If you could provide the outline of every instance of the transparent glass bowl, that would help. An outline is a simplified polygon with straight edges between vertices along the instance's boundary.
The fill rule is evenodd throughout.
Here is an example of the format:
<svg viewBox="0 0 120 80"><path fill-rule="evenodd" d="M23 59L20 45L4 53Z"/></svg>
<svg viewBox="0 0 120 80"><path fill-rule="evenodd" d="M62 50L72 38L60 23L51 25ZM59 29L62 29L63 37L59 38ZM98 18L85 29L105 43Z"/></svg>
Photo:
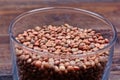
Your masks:
<svg viewBox="0 0 120 80"><path fill-rule="evenodd" d="M117 36L115 27L105 18L95 13L85 10L76 8L64 7L46 7L48 8L43 8L32 10L22 14L13 20L9 28L9 32L11 45L11 50L13 61L13 74L14 80L108 80L110 69L110 67L112 63L112 58L114 50L114 44L116 40L116 36ZM30 29L31 29L37 26L52 25L61 25L66 23L69 24L73 26L79 27L83 29L91 29L95 30L99 32L106 38L110 41L108 45L101 49L94 52L87 53L86 55L58 55L37 51L29 48L24 45L19 43L16 39L15 37L19 34L24 32L25 30ZM34 59L32 58L29 63L27 62L29 58L22 58L19 56L18 55L20 50L22 50L22 54L23 53L32 57L35 56L39 56L39 59L46 58L52 58L60 60L62 59L65 60L73 58L74 59L75 58L80 59L93 58L94 63L93 66L87 67L89 68L82 67L78 70L67 72L57 72L52 68L50 68L46 67L45 69L39 68L33 65ZM94 56L102 56L102 55L106 56L103 58L99 58L101 57L94 58ZM82 64L81 61L82 60L78 61L79 65L77 64L78 66ZM83 59L83 63L84 65L84 61Z"/></svg>

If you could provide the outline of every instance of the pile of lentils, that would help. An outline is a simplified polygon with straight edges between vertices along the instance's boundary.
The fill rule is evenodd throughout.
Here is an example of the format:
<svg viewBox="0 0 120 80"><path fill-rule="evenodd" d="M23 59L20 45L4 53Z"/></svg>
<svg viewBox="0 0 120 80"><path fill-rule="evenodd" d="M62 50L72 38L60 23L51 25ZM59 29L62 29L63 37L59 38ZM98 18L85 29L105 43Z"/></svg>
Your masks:
<svg viewBox="0 0 120 80"><path fill-rule="evenodd" d="M33 29L29 29L20 34L17 35L16 38L17 41L27 47L29 48L20 47L17 44L16 49L17 62L19 73L19 79L22 80L100 80L102 79L102 75L104 71L109 53L108 51L105 51L101 53L91 54L94 52L98 50L103 49L107 44L108 46L109 41L108 39L103 37L101 33L97 33L95 30L89 29L82 29L78 27L74 27L68 24L66 24L57 26L52 25L42 26L43 27L37 26ZM89 52L89 55L83 57L79 57L79 55L84 55L88 54Z"/></svg>

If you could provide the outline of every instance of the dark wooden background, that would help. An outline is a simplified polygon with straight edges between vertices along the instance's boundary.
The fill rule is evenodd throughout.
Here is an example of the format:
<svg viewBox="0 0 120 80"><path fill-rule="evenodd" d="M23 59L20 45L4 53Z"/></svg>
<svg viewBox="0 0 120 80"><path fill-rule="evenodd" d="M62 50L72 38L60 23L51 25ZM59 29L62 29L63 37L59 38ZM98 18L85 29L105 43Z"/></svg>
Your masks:
<svg viewBox="0 0 120 80"><path fill-rule="evenodd" d="M120 47L119 40L120 42L120 0L0 0L0 80L12 80L11 74L11 66L12 66L11 62L11 58L9 42L8 28L11 21L13 19L20 14L24 12L32 9L44 7L57 6L62 6L75 7L84 9L99 13L99 14L103 15L107 18L116 26L118 33L118 38L117 42L115 46L115 54L114 54L112 67L111 69L110 80L120 80Z"/></svg>

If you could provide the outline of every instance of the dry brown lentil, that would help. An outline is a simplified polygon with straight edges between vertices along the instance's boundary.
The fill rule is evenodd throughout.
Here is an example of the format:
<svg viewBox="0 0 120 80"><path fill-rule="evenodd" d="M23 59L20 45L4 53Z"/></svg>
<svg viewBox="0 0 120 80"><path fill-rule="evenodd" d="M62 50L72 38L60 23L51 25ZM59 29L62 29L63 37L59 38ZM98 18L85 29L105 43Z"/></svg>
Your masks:
<svg viewBox="0 0 120 80"><path fill-rule="evenodd" d="M16 38L19 42L28 47L32 49L40 51L44 53L45 54L37 53L32 53L32 52L21 49L18 49L18 46L16 50L18 60L18 64L21 70L21 71L18 72L22 73L19 75L24 76L19 80L33 80L35 76L36 78L34 79L40 80L38 79L45 80L77 80L81 79L82 80L82 76L84 76L84 80L89 80L86 78L86 76L90 78L89 79L90 80L98 80L98 78L93 79L90 77L88 76L93 76L95 77L102 74L103 70L104 70L103 67L105 67L109 53L102 53L99 55L91 55L91 57L90 58L86 57L77 57L74 55L84 55L88 52L90 53L96 51L105 47L109 42L110 41L106 38L105 38L99 33L91 29L83 29L76 27L74 27L68 24L65 24L60 26L56 26L50 25L41 27L37 26L33 29L29 29L21 34L18 34L18 36ZM89 69L98 70L99 74L97 74L93 75L93 73L89 74ZM61 78L66 75L71 75L69 79L68 77ZM76 78L77 75L81 76L78 78ZM86 75L83 75L84 72L86 72ZM28 76L31 74L33 76ZM56 78L51 76L56 76ZM24 72L25 75L23 75ZM50 56L53 55L55 56Z"/></svg>
<svg viewBox="0 0 120 80"><path fill-rule="evenodd" d="M37 67L41 67L41 64L42 62L38 60L38 61L35 62L35 66Z"/></svg>

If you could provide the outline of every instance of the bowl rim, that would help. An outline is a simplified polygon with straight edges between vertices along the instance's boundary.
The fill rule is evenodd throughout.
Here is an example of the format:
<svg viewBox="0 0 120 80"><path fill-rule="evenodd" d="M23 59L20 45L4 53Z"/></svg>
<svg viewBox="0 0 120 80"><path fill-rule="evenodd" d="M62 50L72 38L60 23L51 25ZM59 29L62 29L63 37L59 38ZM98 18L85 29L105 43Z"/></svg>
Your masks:
<svg viewBox="0 0 120 80"><path fill-rule="evenodd" d="M96 13L86 10L78 8L70 7L44 7L46 8L41 8L35 9L25 12L21 14L11 21L10 25L9 26L9 34L10 40L14 41L16 43L20 46L24 48L26 48L26 50L28 50L32 52L40 53L44 53L45 52L41 52L37 50L32 49L24 45L17 41L14 35L13 34L13 30L12 30L16 22L23 18L24 16L28 15L33 14L40 11L44 11L58 9L65 9L69 10L67 9L72 10L79 11L90 15L91 16L97 17L98 18L104 21L110 26L112 27L113 34L113 38L112 39L109 43L108 45L103 48L93 52L85 52L88 54L95 54L103 52L107 50L112 46L113 46L117 38L117 32L115 27L109 20L97 13ZM83 53L82 55L78 54L76 55L79 56L83 56ZM48 54L50 53L45 53Z"/></svg>

